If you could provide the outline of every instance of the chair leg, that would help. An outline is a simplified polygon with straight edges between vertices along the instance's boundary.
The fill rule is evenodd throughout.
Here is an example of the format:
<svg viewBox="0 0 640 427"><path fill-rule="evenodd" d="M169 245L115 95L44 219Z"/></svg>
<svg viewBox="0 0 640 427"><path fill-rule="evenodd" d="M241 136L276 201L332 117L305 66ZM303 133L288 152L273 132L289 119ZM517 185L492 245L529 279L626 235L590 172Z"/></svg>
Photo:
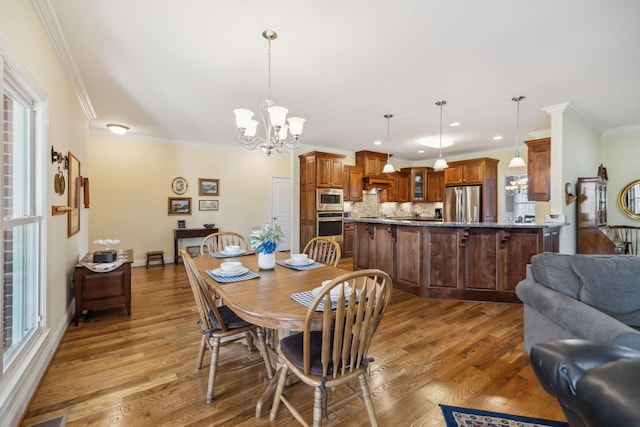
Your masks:
<svg viewBox="0 0 640 427"><path fill-rule="evenodd" d="M199 370L201 369L204 356L206 349L207 344L206 342L206 338L203 334L202 338L197 361L196 365L196 369Z"/></svg>
<svg viewBox="0 0 640 427"><path fill-rule="evenodd" d="M256 330L258 345L259 350L263 358L267 372L268 378L271 379L273 378L273 371L270 359L267 350L266 346L265 337L262 329L259 326Z"/></svg>
<svg viewBox="0 0 640 427"><path fill-rule="evenodd" d="M360 385L362 390L363 398L367 411L372 427L377 427L377 419L375 413L371 396L366 379L364 373L358 377Z"/></svg>
<svg viewBox="0 0 640 427"><path fill-rule="evenodd" d="M210 364L208 385L207 394L207 403L212 403L214 396L214 392L215 378L219 353L220 343L220 339L213 339L211 351L211 359Z"/></svg>
<svg viewBox="0 0 640 427"><path fill-rule="evenodd" d="M248 331L246 332L245 333L245 338L247 343L248 349L251 352L255 350L253 335Z"/></svg>
<svg viewBox="0 0 640 427"><path fill-rule="evenodd" d="M322 387L315 387L314 392L314 396L313 419L313 427L320 427L322 422L322 405L323 401L322 394Z"/></svg>
<svg viewBox="0 0 640 427"><path fill-rule="evenodd" d="M285 364L283 364L280 369L280 377L278 378L278 382L273 400L270 416L271 421L275 420L283 391L287 376L288 370L288 366Z"/></svg>

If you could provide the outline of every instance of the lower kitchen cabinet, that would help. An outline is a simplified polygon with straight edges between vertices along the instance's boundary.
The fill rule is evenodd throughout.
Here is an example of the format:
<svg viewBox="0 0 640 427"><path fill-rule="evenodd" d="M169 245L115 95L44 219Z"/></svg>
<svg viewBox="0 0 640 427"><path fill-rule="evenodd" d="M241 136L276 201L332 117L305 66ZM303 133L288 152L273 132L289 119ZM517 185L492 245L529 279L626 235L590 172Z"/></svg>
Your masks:
<svg viewBox="0 0 640 427"><path fill-rule="evenodd" d="M353 252L355 232L355 224L351 223L345 223L343 229L343 238L342 257L349 257L353 256Z"/></svg>

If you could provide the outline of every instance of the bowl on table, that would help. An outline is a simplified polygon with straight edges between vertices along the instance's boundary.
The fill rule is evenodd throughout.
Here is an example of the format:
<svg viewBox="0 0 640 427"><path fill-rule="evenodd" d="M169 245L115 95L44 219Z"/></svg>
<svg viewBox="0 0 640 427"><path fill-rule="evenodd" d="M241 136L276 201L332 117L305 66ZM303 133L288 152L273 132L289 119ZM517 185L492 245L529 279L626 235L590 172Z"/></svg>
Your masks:
<svg viewBox="0 0 640 427"><path fill-rule="evenodd" d="M344 293L347 298L351 293L351 288L347 282L343 282L342 284L334 287L330 292L331 298L339 298L342 288L344 288ZM326 286L333 281L331 280L326 280L322 282L322 286L313 289L312 292L315 297L318 293Z"/></svg>
<svg viewBox="0 0 640 427"><path fill-rule="evenodd" d="M238 245L226 245L224 249L225 252L231 254L240 252L240 246Z"/></svg>
<svg viewBox="0 0 640 427"><path fill-rule="evenodd" d="M308 260L308 256L307 254L299 253L297 254L291 254L291 260L296 263L303 263L307 261Z"/></svg>
<svg viewBox="0 0 640 427"><path fill-rule="evenodd" d="M243 266L241 262L234 261L230 261L228 262L224 262L220 264L220 267L223 272L228 273L232 273L241 270Z"/></svg>

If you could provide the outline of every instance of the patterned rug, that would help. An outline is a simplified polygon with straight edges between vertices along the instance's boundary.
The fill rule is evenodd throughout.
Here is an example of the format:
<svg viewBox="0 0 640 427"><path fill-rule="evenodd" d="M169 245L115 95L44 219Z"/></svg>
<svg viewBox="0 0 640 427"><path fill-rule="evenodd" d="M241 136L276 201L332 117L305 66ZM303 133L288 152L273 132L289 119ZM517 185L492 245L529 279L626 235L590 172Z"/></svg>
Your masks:
<svg viewBox="0 0 640 427"><path fill-rule="evenodd" d="M526 417L501 413L478 410L473 409L449 406L440 404L447 427L568 427L568 423L564 422Z"/></svg>

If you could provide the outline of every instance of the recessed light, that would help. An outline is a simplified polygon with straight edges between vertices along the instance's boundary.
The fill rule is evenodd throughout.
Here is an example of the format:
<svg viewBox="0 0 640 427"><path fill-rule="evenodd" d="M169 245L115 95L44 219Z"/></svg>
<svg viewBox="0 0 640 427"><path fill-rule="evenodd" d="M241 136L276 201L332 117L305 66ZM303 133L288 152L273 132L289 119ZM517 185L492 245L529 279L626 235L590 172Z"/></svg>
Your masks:
<svg viewBox="0 0 640 427"><path fill-rule="evenodd" d="M374 145L381 145L382 143L382 142L378 140L374 142Z"/></svg>
<svg viewBox="0 0 640 427"><path fill-rule="evenodd" d="M123 135L127 133L129 129L129 127L123 125L117 124L107 124L106 127L114 134L119 135Z"/></svg>
<svg viewBox="0 0 640 427"><path fill-rule="evenodd" d="M451 127L456 127L461 125L461 123L459 122L453 122L448 125Z"/></svg>
<svg viewBox="0 0 640 427"><path fill-rule="evenodd" d="M424 152L424 150L420 149L422 150L418 150L419 155L420 154L423 154Z"/></svg>
<svg viewBox="0 0 640 427"><path fill-rule="evenodd" d="M497 135L493 137L493 140L498 141L503 139L504 138L500 135Z"/></svg>

